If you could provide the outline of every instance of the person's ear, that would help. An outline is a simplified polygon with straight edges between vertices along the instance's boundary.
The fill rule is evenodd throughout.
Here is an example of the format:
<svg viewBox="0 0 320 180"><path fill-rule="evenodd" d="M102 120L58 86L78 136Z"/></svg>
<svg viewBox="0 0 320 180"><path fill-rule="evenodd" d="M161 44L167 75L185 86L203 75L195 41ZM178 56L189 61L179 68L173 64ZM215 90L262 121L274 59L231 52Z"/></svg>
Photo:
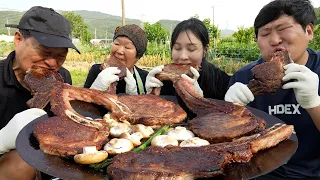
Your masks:
<svg viewBox="0 0 320 180"><path fill-rule="evenodd" d="M15 46L18 46L22 40L23 38L22 34L18 31L16 31L14 35L14 42Z"/></svg>
<svg viewBox="0 0 320 180"><path fill-rule="evenodd" d="M205 57L208 51L209 47L209 45L208 45L204 47L203 57Z"/></svg>
<svg viewBox="0 0 320 180"><path fill-rule="evenodd" d="M306 34L311 42L312 38L313 40L314 30L314 25L310 23L306 26Z"/></svg>

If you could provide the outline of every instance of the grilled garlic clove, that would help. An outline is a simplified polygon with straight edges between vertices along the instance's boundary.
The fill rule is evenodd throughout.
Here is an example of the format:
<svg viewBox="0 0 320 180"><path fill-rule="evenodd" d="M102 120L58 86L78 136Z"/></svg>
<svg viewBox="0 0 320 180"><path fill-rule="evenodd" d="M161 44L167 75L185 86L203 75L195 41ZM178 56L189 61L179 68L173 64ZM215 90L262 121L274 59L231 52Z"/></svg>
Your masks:
<svg viewBox="0 0 320 180"><path fill-rule="evenodd" d="M180 126L176 126L178 127L175 127L175 129L171 130L167 133L168 135L173 137L179 141L183 141L196 136L194 134L192 131L188 130L184 127Z"/></svg>

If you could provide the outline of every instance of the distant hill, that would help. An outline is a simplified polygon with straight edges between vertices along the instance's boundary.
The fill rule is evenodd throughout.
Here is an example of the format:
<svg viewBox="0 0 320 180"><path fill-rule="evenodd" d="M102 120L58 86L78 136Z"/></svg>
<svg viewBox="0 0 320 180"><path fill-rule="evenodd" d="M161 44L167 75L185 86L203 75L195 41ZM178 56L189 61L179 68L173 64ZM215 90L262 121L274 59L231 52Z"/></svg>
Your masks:
<svg viewBox="0 0 320 180"><path fill-rule="evenodd" d="M168 30L171 35L173 30L174 29L179 22L180 22L182 21L172 20L159 20L161 21L157 21L160 23L164 29Z"/></svg>
<svg viewBox="0 0 320 180"><path fill-rule="evenodd" d="M114 31L116 27L121 25L122 23L122 18L119 16L115 16L99 12L94 11L90 11L83 10L79 11L72 11L76 14L78 14L83 17L84 21L88 26L89 31L92 35L94 39L95 37L99 39L112 38L113 36ZM126 24L135 24L142 25L140 20L134 19L130 19L126 18Z"/></svg>
<svg viewBox="0 0 320 180"><path fill-rule="evenodd" d="M9 11L0 11L0 34L4 34L8 35L8 30L5 26L6 23L9 22L9 24L18 24L19 21L24 13L25 12ZM12 34L17 30L12 28L10 30L10 35L14 35Z"/></svg>
<svg viewBox="0 0 320 180"><path fill-rule="evenodd" d="M89 32L92 34L93 38L103 39L108 38L113 38L114 29L122 23L122 19L121 17L94 11L81 10L77 10L72 12L76 13L74 14L78 14L83 17L84 21L89 27ZM8 34L8 29L3 25L8 22L11 24L17 24L24 13L25 12L9 11L0 11L0 34ZM159 20L158 22L167 30L171 33L175 26L181 21L171 20ZM137 24L141 26L144 23L137 19L132 19L126 18L126 24ZM235 31L227 29L222 29L220 34L223 36L228 36L232 35ZM320 24L320 7L315 8L317 19L316 24ZM10 35L13 35L16 29L12 28L10 30ZM58 10L59 13L63 12Z"/></svg>
<svg viewBox="0 0 320 180"><path fill-rule="evenodd" d="M88 26L88 31L92 34L93 38L103 39L108 38L112 38L114 31L116 27L122 24L122 19L121 17L94 11L81 10L72 11L76 14L83 16L84 21ZM3 26L7 23L7 19L10 24L17 24L24 13L25 12L9 11L0 11L0 34L8 34L8 29ZM171 32L179 21L173 20L159 20L160 24L167 30L171 33ZM143 27L143 22L137 19L126 18L126 24L137 24ZM11 27L10 32L11 36L17 30ZM63 12L58 10L59 13Z"/></svg>

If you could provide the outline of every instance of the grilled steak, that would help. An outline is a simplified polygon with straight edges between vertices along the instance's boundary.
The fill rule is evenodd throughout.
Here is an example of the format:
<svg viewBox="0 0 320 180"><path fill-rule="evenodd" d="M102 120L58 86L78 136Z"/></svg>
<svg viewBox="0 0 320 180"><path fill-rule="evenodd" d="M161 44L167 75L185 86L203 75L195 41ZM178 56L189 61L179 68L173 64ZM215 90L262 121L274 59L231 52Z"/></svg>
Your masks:
<svg viewBox="0 0 320 180"><path fill-rule="evenodd" d="M77 100L100 105L104 107L111 112L111 117L119 121L128 121L132 124L141 123L145 125L158 125L178 123L182 121L186 118L186 114L180 106L170 101L166 100L154 95L141 95L131 96L127 95L119 96L99 91L98 90L75 87L59 81L54 78L57 74L56 72L37 67L33 67L26 76L26 80L31 86L35 96L30 100L27 103L29 107L33 107L42 108L47 105L47 101L41 100L43 94L47 95L50 102L52 112L59 117L65 117L75 121L82 121L82 123L91 124L92 122L78 113L71 107L70 102L72 100ZM46 88L46 84L42 84L41 87L33 86L32 83L37 84L37 79L29 79L30 77L34 77L37 73L41 78L41 74L46 75L48 78L53 80L53 82L49 83L50 88Z"/></svg>
<svg viewBox="0 0 320 180"><path fill-rule="evenodd" d="M174 124L182 122L187 116L185 111L178 105L172 102L163 99L155 95L150 94L146 95L139 95L131 96L127 95L119 96L117 100L126 105L126 107L131 110L131 114L128 120L131 124L142 124L150 126L157 125Z"/></svg>
<svg viewBox="0 0 320 180"><path fill-rule="evenodd" d="M237 115L233 115L220 112L211 113L201 116L199 116L189 121L190 129L198 136L209 141L211 144L216 143L231 141L236 138L242 137L242 136L254 134L259 132L265 128L265 123L263 119L258 118L251 114L249 115L241 115L242 111Z"/></svg>
<svg viewBox="0 0 320 180"><path fill-rule="evenodd" d="M96 90L76 87L63 83L62 79L57 72L33 66L26 75L25 80L34 95L27 103L29 107L44 108L50 101L51 109L55 116L46 121L36 124L33 132L40 144L40 148L45 152L49 154L63 156L73 155L81 152L83 146L95 145L99 149L107 141L108 135L108 131L107 124L103 121L95 120L91 120L81 115L72 108L70 101L75 100L96 104L101 106L110 111L111 117L116 120L121 121L127 120L132 124L140 123L146 125L158 125L178 123L182 121L186 118L186 114L180 106L170 101L165 100L155 95L119 96Z"/></svg>
<svg viewBox="0 0 320 180"><path fill-rule="evenodd" d="M173 63L165 65L165 66L161 72L155 75L155 77L162 81L164 80L168 80L173 82L180 78L182 74L185 74L189 76L189 77L193 77L193 73L190 71L190 67L194 67L195 69L200 70L200 67L192 64L191 63L187 64L182 64ZM152 94L159 95L160 93L161 88L154 88L151 93Z"/></svg>
<svg viewBox="0 0 320 180"><path fill-rule="evenodd" d="M188 108L198 116L189 121L189 128L198 136L209 141L211 143L216 143L228 141L231 141L235 138L241 137L245 135L250 135L259 132L264 129L266 124L264 120L258 117L253 114L244 106L222 101L217 100L213 99L207 99L200 96L195 90L190 82L182 78L174 82L175 89Z"/></svg>
<svg viewBox="0 0 320 180"><path fill-rule="evenodd" d="M119 78L119 80L122 80L126 75L126 65L121 61L114 56L112 55L104 61L105 62L101 64L100 69L100 70L104 70L105 68L112 67L118 67L120 69L120 73L118 74ZM107 92L112 94L116 94L116 87L118 83L117 81L113 83L109 86Z"/></svg>
<svg viewBox="0 0 320 180"><path fill-rule="evenodd" d="M64 157L65 156L75 155L83 152L83 147L88 146L96 146L99 151L108 140L109 131L107 123L102 120L93 121L99 125L95 127L86 125L79 122L72 121L65 117L60 117L56 116L44 121L40 122L34 125L33 129L33 133L37 139L40 143L40 149L44 152L48 154L60 156Z"/></svg>
<svg viewBox="0 0 320 180"><path fill-rule="evenodd" d="M154 180L159 179L186 179L209 178L223 174L225 165L235 162L248 162L257 151L275 146L280 142L290 137L293 131L293 126L285 125L278 127L274 127L253 136L237 140L232 142L228 142L199 147L179 147L167 146L163 148L154 146L149 147L145 150L138 153L130 152L118 155L114 157L112 163L106 170L113 180L121 179L133 179L137 180L142 179Z"/></svg>
<svg viewBox="0 0 320 180"><path fill-rule="evenodd" d="M279 89L282 87L283 83L282 79L285 74L284 75L284 70L283 66L293 62L290 57L288 51L285 49L281 49L281 51L276 51L273 55L272 59L268 62L263 63L256 66L252 68L253 79L249 81L248 86L248 87L252 92L254 96L257 96L262 95L268 93L274 93Z"/></svg>
<svg viewBox="0 0 320 180"><path fill-rule="evenodd" d="M181 74L186 74L191 77L193 77L193 75L191 71L190 72L190 67L193 67L198 70L201 68L197 66L190 63L188 64L182 64L172 63L170 64L165 65L162 71L163 72L157 73L155 77L161 80L167 80L174 81L180 78Z"/></svg>

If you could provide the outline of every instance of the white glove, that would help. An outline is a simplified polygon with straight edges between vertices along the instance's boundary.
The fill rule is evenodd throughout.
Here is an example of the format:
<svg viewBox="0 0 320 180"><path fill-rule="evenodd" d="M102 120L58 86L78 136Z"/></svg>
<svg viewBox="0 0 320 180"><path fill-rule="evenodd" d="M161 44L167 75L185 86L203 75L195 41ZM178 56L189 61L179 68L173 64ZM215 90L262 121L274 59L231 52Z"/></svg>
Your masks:
<svg viewBox="0 0 320 180"><path fill-rule="evenodd" d="M289 82L283 85L283 89L288 89L293 88L296 98L297 102L305 109L313 108L319 106L320 104L320 98L318 93L319 83L319 78L317 74L313 72L308 68L306 66L293 63L284 66L285 71L285 75L282 80L285 81L294 80L296 81Z"/></svg>
<svg viewBox="0 0 320 180"><path fill-rule="evenodd" d="M130 69L127 69L126 76L124 79L126 83L126 87L125 92L130 95L136 95L138 94L137 91L136 79L135 81L133 74L128 70Z"/></svg>
<svg viewBox="0 0 320 180"><path fill-rule="evenodd" d="M22 128L30 122L39 117L43 115L47 114L44 110L36 108L32 108L21 112L17 114L11 119L7 125L0 130L0 154L2 154L16 148L15 142L18 135L18 134Z"/></svg>
<svg viewBox="0 0 320 180"><path fill-rule="evenodd" d="M154 88L158 87L162 87L163 85L163 84L159 79L155 78L155 76L156 74L161 72L163 70L164 66L165 65L160 65L162 66L158 66L152 69L148 74L146 78L146 81L145 85L147 93L148 94L150 94L153 89Z"/></svg>
<svg viewBox="0 0 320 180"><path fill-rule="evenodd" d="M113 82L118 81L119 81L119 77L118 74L122 71L116 67L108 67L100 72L97 77L93 83L90 88L92 89L96 89L102 91L106 91Z"/></svg>
<svg viewBox="0 0 320 180"><path fill-rule="evenodd" d="M236 103L244 105L246 105L252 101L254 100L254 96L249 88L245 84L238 82L237 82L231 86L228 90L226 94L224 99L229 102Z"/></svg>
<svg viewBox="0 0 320 180"><path fill-rule="evenodd" d="M193 84L193 85L195 89L200 95L201 96L203 97L203 92L198 83L198 81L197 81L200 75L198 71L195 68L191 67L190 68L190 69L193 74L193 78L191 78L185 74L182 74L181 77L186 79Z"/></svg>

